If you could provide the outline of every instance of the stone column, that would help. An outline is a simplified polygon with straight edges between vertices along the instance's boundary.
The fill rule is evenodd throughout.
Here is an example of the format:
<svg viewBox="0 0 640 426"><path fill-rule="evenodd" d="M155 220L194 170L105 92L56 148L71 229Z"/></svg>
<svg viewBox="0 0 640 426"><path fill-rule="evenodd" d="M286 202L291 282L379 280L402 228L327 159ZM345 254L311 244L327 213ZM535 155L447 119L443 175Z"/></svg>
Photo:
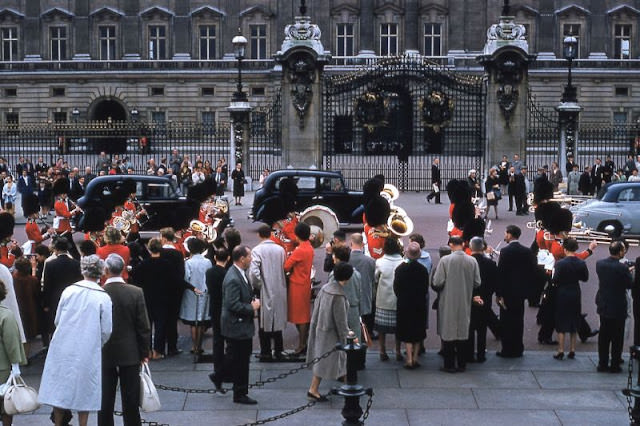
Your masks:
<svg viewBox="0 0 640 426"><path fill-rule="evenodd" d="M375 43L374 32L375 22L372 3L368 0L360 0L360 15L359 20L360 42L359 56L370 56L375 55Z"/></svg>
<svg viewBox="0 0 640 426"><path fill-rule="evenodd" d="M528 53L528 44L524 36L524 26L515 24L513 16L501 16L499 24L493 25L488 32L488 39L484 49L484 54L476 59L485 67L488 77L487 95L486 106L486 137L485 164L489 165L496 164L504 154L510 156L518 153L525 162L528 73L528 64L536 58Z"/></svg>
<svg viewBox="0 0 640 426"><path fill-rule="evenodd" d="M27 0L25 7L25 15L23 27L23 33L25 53L25 60L41 60L40 41L40 19L41 9L39 0Z"/></svg>
<svg viewBox="0 0 640 426"><path fill-rule="evenodd" d="M309 16L297 16L295 24L287 26L285 30L286 37L279 52L275 56L276 62L282 66L282 115L283 167L306 168L320 168L322 164L322 76L324 65L330 60L330 54L325 51L320 40L321 32L317 25L311 23Z"/></svg>
<svg viewBox="0 0 640 426"><path fill-rule="evenodd" d="M418 0L407 0L405 10L405 28L404 35L405 33L404 41L406 54L419 54L419 35L420 33L418 23L419 16L418 15Z"/></svg>

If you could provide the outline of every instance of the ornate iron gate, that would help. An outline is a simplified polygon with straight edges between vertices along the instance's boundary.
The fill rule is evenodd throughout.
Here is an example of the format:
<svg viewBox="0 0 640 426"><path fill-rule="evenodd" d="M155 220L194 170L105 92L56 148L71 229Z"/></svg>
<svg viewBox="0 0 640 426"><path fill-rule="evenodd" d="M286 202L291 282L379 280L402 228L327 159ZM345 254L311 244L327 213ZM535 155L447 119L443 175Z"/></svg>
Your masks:
<svg viewBox="0 0 640 426"><path fill-rule="evenodd" d="M251 118L251 123L250 156L248 172L252 178L257 179L265 168L273 171L282 168L282 123L281 92L279 87L269 107L263 108L258 108L252 111Z"/></svg>
<svg viewBox="0 0 640 426"><path fill-rule="evenodd" d="M550 167L552 162L558 160L559 151L560 131L558 112L552 108L543 106L536 103L534 97L529 93L528 100L527 123L527 138L524 162L528 167L531 177L535 176L538 167L546 165ZM564 165L560 165L561 170L564 170Z"/></svg>
<svg viewBox="0 0 640 426"><path fill-rule="evenodd" d="M445 184L449 179L466 177L469 168L482 168L484 139L485 99L486 92L483 77L449 72L443 68L416 56L402 56L388 59L356 72L340 75L324 75L323 155L325 168L341 171L352 188L360 188L365 180L378 173L383 173L388 181L402 190L426 190L431 188L430 167L433 158L439 157L441 161L442 178Z"/></svg>

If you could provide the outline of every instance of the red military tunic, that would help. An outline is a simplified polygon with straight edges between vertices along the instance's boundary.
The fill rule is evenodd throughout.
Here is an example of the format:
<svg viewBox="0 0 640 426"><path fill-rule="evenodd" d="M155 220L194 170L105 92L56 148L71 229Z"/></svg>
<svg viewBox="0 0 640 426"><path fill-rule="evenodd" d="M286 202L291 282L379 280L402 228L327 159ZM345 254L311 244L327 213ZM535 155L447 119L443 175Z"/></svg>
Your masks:
<svg viewBox="0 0 640 426"><path fill-rule="evenodd" d="M25 226L25 230L27 238L34 243L34 247L42 242L44 238L38 225L33 219L28 219L28 220Z"/></svg>
<svg viewBox="0 0 640 426"><path fill-rule="evenodd" d="M557 239L548 240L544 238L545 230L539 229L536 233L536 242L540 250L541 249L548 250L553 256L556 262L557 261L565 257L566 257L563 247ZM576 257L583 260L589 257L591 254L589 250L585 250L578 253L576 253Z"/></svg>
<svg viewBox="0 0 640 426"><path fill-rule="evenodd" d="M55 214L55 218L58 222L58 226L54 228L59 235L65 232L71 232L72 230L70 223L70 218L73 216L71 212L68 207L67 201L66 199L58 198L54 204Z"/></svg>
<svg viewBox="0 0 640 426"><path fill-rule="evenodd" d="M122 276L125 281L128 279L128 274L127 267L130 262L130 251L128 247L122 244L108 244L98 248L97 247L96 254L103 260L107 258L109 254L115 253L119 255L124 259L125 267L122 273Z"/></svg>
<svg viewBox="0 0 640 426"><path fill-rule="evenodd" d="M305 324L310 322L311 314L311 271L313 263L314 250L309 241L302 241L294 250L285 262L284 266L285 272L290 272L288 291L288 321L294 324Z"/></svg>
<svg viewBox="0 0 640 426"><path fill-rule="evenodd" d="M367 241L367 245L370 256L375 259L381 258L383 255L383 249L386 238L379 233L377 228L372 227L365 223L364 227L364 231L366 236Z"/></svg>
<svg viewBox="0 0 640 426"><path fill-rule="evenodd" d="M4 265L8 268L12 268L15 261L15 255L9 252L8 245L7 247L8 242L4 243L0 246L0 263Z"/></svg>
<svg viewBox="0 0 640 426"><path fill-rule="evenodd" d="M130 211L136 219L138 218L137 214L137 210L135 205L131 200L127 200L124 205L124 210ZM135 233L139 232L139 224L137 220L131 224L129 232L131 232Z"/></svg>

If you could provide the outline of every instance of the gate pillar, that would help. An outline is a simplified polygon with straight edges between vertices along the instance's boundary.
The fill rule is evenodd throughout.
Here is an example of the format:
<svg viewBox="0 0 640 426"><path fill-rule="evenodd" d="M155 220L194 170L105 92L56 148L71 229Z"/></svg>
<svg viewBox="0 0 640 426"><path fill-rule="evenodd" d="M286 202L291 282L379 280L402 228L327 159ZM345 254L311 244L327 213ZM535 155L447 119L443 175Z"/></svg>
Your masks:
<svg viewBox="0 0 640 426"><path fill-rule="evenodd" d="M487 41L485 45L483 54L476 59L484 66L488 79L485 126L486 130L486 145L484 163L490 166L498 163L503 155L511 156L518 153L525 162L525 146L527 137L526 118L528 91L528 71L529 63L535 60L535 55L528 54L528 44L525 38L525 27L515 23L514 17L509 15L508 1L506 1L500 18L500 22L491 26L487 33Z"/></svg>
<svg viewBox="0 0 640 426"><path fill-rule="evenodd" d="M295 24L288 25L285 29L285 39L280 49L275 56L275 61L282 66L282 131L283 167L306 168L319 168L322 163L322 79L323 69L330 59L330 53L324 49L320 40L321 32L318 26L311 23L310 17L306 16L306 8L303 0L299 15L295 17Z"/></svg>

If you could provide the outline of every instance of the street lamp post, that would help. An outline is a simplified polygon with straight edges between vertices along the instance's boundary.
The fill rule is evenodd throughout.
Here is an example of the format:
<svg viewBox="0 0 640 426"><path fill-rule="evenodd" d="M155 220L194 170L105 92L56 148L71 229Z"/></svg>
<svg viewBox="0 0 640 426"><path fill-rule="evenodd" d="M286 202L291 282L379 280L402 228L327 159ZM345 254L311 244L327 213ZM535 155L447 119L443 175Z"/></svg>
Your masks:
<svg viewBox="0 0 640 426"><path fill-rule="evenodd" d="M233 101L240 102L248 102L247 95L243 92L242 79L242 61L245 56L245 52L247 44L247 40L241 33L240 29L238 29L238 34L232 39L232 43L234 47L235 58L237 59L238 63L238 76L237 89L233 96Z"/></svg>
<svg viewBox="0 0 640 426"><path fill-rule="evenodd" d="M567 84L564 89L559 106L556 108L559 113L560 137L559 162L560 169L564 171L568 153L573 153L574 159L578 162L578 137L577 126L579 114L582 108L577 104L577 88L573 85L572 78L572 63L577 57L578 40L573 36L566 36L563 41L563 56L568 62L568 77Z"/></svg>
<svg viewBox="0 0 640 426"><path fill-rule="evenodd" d="M242 61L245 56L245 52L247 44L247 40L238 28L238 34L231 40L234 48L234 55L238 62L238 73L237 90L233 93L230 105L227 110L230 112L232 123L231 130L230 151L230 155L234 160L234 165L240 161L243 165L244 170L249 174L249 159L250 117L251 107L247 95L243 90L242 79Z"/></svg>

